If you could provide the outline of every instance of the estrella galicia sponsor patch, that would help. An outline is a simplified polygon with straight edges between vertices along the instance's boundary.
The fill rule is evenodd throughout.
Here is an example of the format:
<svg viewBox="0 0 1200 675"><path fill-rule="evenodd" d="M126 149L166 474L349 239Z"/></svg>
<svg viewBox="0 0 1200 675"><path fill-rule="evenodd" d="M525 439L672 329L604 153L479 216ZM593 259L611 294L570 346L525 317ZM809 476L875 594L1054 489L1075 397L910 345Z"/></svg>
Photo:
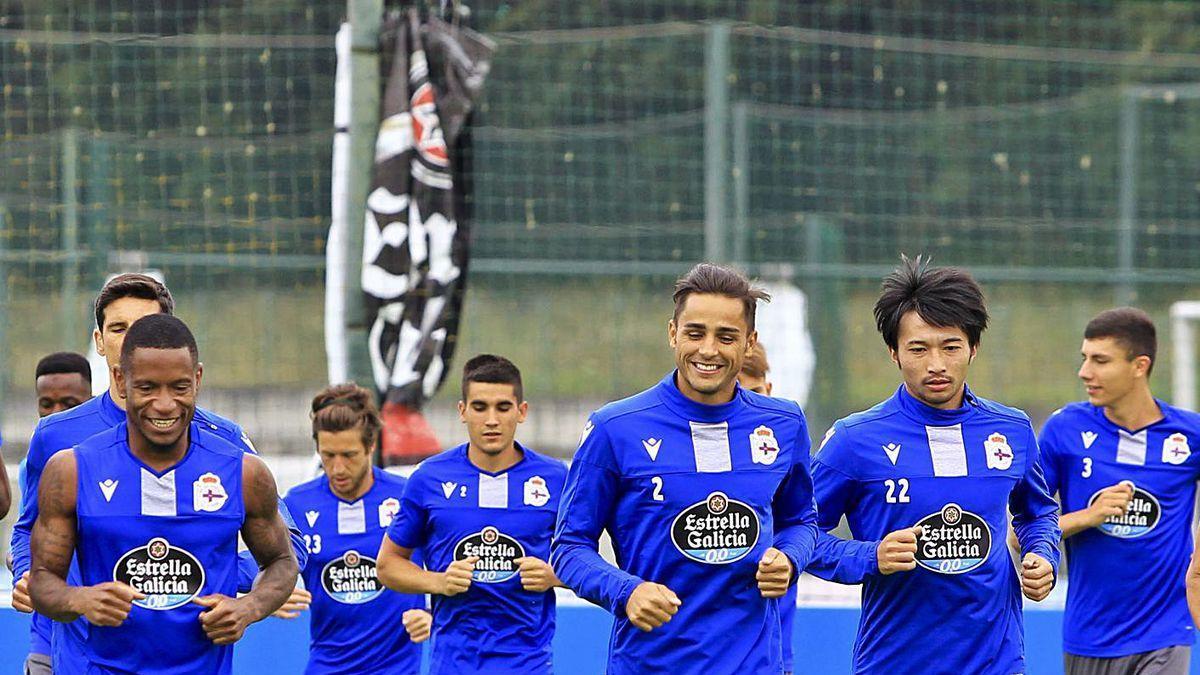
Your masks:
<svg viewBox="0 0 1200 675"><path fill-rule="evenodd" d="M1135 538L1143 536L1155 528L1161 518L1161 506L1156 497L1148 492L1134 485L1133 494L1124 514L1107 518L1098 528L1102 532L1110 536L1121 538ZM1099 490L1089 498L1088 505L1092 505L1103 490Z"/></svg>
<svg viewBox="0 0 1200 675"><path fill-rule="evenodd" d="M755 546L760 535L760 524L756 512L745 503L730 499L724 493L717 491L711 493L706 499L690 506L677 515L671 526L671 538L677 550L689 558L706 564L727 564L745 557Z"/></svg>
<svg viewBox="0 0 1200 675"><path fill-rule="evenodd" d="M381 594L383 589L378 579L376 560L360 554L354 550L348 550L341 556L327 563L321 574L321 584L326 593L335 601L346 604L359 604L369 602Z"/></svg>
<svg viewBox="0 0 1200 675"><path fill-rule="evenodd" d="M989 557L992 541L992 534L986 521L976 514L963 510L958 504L948 503L939 511L925 517L917 523L923 530L917 542L916 561L918 565L934 572L945 574L958 574L970 571L980 566Z"/></svg>
<svg viewBox="0 0 1200 675"><path fill-rule="evenodd" d="M511 536L502 533L494 526L487 526L477 533L472 534L460 540L454 547L454 560L462 560L476 555L479 559L475 564L472 581L484 583L500 583L515 577L520 570L516 559L526 556L523 546Z"/></svg>
<svg viewBox="0 0 1200 675"><path fill-rule="evenodd" d="M194 555L186 550L171 546L167 539L158 537L152 539L144 546L130 550L120 557L114 567L113 579L131 586L146 595L144 599L132 600L133 604L150 610L169 610L184 605L198 595L204 586L205 570Z"/></svg>

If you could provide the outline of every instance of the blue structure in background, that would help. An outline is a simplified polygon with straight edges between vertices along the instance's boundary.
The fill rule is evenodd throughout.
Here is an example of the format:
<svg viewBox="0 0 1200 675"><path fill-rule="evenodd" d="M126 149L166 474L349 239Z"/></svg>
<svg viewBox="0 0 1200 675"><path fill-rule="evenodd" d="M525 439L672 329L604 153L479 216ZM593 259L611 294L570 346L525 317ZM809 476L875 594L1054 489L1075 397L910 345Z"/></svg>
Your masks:
<svg viewBox="0 0 1200 675"><path fill-rule="evenodd" d="M859 618L858 608L802 608L797 612L795 642L797 675L833 675L849 672L851 649ZM271 618L251 627L242 641L235 647L234 672L238 675L249 675L268 672L278 675L301 674L307 661L308 618L286 621ZM602 673L612 617L602 610L591 606L559 604L558 629L554 642L556 671L581 675L598 675ZM1061 610L1032 610L1026 612L1027 672L1031 675L1062 675L1061 639L1062 615ZM28 616L5 608L0 613L0 673L21 673L29 633ZM1191 673L1200 675L1200 659L1193 659Z"/></svg>

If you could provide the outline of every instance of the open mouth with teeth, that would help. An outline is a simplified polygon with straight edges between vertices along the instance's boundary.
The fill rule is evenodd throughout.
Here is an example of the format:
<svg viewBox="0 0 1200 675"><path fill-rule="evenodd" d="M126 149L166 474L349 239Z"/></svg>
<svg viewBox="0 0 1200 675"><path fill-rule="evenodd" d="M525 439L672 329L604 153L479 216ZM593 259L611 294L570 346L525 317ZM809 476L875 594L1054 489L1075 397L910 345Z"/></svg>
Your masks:
<svg viewBox="0 0 1200 675"><path fill-rule="evenodd" d="M719 364L712 364L696 362L692 362L692 366L699 372L705 374L712 374L717 372L723 367Z"/></svg>
<svg viewBox="0 0 1200 675"><path fill-rule="evenodd" d="M160 418L147 418L152 427L162 430L168 429L174 426L179 419L178 417L162 419Z"/></svg>

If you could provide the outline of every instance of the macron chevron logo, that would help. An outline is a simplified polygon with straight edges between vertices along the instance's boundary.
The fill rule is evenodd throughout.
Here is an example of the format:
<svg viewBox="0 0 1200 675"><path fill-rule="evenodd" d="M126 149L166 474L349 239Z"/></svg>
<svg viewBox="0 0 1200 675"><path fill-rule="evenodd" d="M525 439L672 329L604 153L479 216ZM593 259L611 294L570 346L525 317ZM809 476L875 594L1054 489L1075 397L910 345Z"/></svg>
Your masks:
<svg viewBox="0 0 1200 675"><path fill-rule="evenodd" d="M657 455L661 447L662 440L660 439L650 438L642 440L643 447L649 455L652 461L656 461Z"/></svg>
<svg viewBox="0 0 1200 675"><path fill-rule="evenodd" d="M1081 436L1085 449L1089 449L1097 438L1098 437L1097 433L1090 431L1081 431Z"/></svg>
<svg viewBox="0 0 1200 675"><path fill-rule="evenodd" d="M319 512L314 510L310 510L305 513L306 520L310 528L314 526L319 516Z"/></svg>
<svg viewBox="0 0 1200 675"><path fill-rule="evenodd" d="M448 499L451 497L454 491L457 486L457 483L448 481L442 483L441 486L443 490L445 498Z"/></svg>
<svg viewBox="0 0 1200 675"><path fill-rule="evenodd" d="M98 483L106 502L106 503L110 502L112 497L119 482L118 480L111 479L107 479Z"/></svg>
<svg viewBox="0 0 1200 675"><path fill-rule="evenodd" d="M890 443L882 447L894 467L897 464L898 456L902 445L895 443Z"/></svg>

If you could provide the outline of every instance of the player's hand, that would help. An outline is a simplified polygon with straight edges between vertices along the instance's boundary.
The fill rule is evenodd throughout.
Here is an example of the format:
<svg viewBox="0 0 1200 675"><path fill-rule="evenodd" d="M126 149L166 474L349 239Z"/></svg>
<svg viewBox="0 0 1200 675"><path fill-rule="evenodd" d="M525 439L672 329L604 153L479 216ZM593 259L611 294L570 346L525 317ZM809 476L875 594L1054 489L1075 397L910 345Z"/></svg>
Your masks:
<svg viewBox="0 0 1200 675"><path fill-rule="evenodd" d="M29 571L23 573L19 580L14 584L11 601L13 609L25 613L32 613L33 609L32 602L28 587L29 581Z"/></svg>
<svg viewBox="0 0 1200 675"><path fill-rule="evenodd" d="M901 571L909 571L915 569L916 565L917 540L923 531L922 525L894 531L886 535L877 548L877 562L880 573L884 575L889 575Z"/></svg>
<svg viewBox="0 0 1200 675"><path fill-rule="evenodd" d="M665 586L651 582L642 582L634 590L627 601L625 606L626 614L632 624L643 631L648 632L670 621L682 603L676 594Z"/></svg>
<svg viewBox="0 0 1200 675"><path fill-rule="evenodd" d="M527 556L517 559L521 583L524 590L531 592L545 592L561 584L549 563L535 557Z"/></svg>
<svg viewBox="0 0 1200 675"><path fill-rule="evenodd" d="M1111 517L1118 517L1125 514L1133 495L1133 484L1127 481L1123 481L1115 485L1103 489L1092 503L1086 510L1088 517L1087 522L1092 527L1097 527Z"/></svg>
<svg viewBox="0 0 1200 675"><path fill-rule="evenodd" d="M424 642L431 636L432 617L430 613L422 609L411 609L406 611L402 615L402 623L412 643L417 644Z"/></svg>
<svg viewBox="0 0 1200 675"><path fill-rule="evenodd" d="M465 559L453 561L441 575L441 586L438 591L439 595L453 596L467 591L471 584L474 566L479 560L478 556L472 556Z"/></svg>
<svg viewBox="0 0 1200 675"><path fill-rule="evenodd" d="M250 603L243 598L234 598L221 594L213 594L194 598L192 602L208 609L199 614L199 619L207 637L215 644L220 645L232 644L241 639L247 627L257 619Z"/></svg>
<svg viewBox="0 0 1200 675"><path fill-rule="evenodd" d="M120 626L128 616L132 607L132 600L143 599L147 596L125 583L113 581L91 586L79 588L74 610L94 625L113 627Z"/></svg>
<svg viewBox="0 0 1200 675"><path fill-rule="evenodd" d="M758 564L756 578L761 595L766 598L781 597L786 593L792 578L793 566L788 556L774 547L770 547L764 553Z"/></svg>
<svg viewBox="0 0 1200 675"><path fill-rule="evenodd" d="M1054 569L1048 561L1035 553L1027 553L1022 560L1021 573L1021 585L1023 594L1028 598L1036 602L1043 600L1048 596L1054 585Z"/></svg>
<svg viewBox="0 0 1200 675"><path fill-rule="evenodd" d="M272 614L272 616L283 619L293 619L298 617L302 611L307 610L311 604L312 594L308 591L297 586L283 605Z"/></svg>

